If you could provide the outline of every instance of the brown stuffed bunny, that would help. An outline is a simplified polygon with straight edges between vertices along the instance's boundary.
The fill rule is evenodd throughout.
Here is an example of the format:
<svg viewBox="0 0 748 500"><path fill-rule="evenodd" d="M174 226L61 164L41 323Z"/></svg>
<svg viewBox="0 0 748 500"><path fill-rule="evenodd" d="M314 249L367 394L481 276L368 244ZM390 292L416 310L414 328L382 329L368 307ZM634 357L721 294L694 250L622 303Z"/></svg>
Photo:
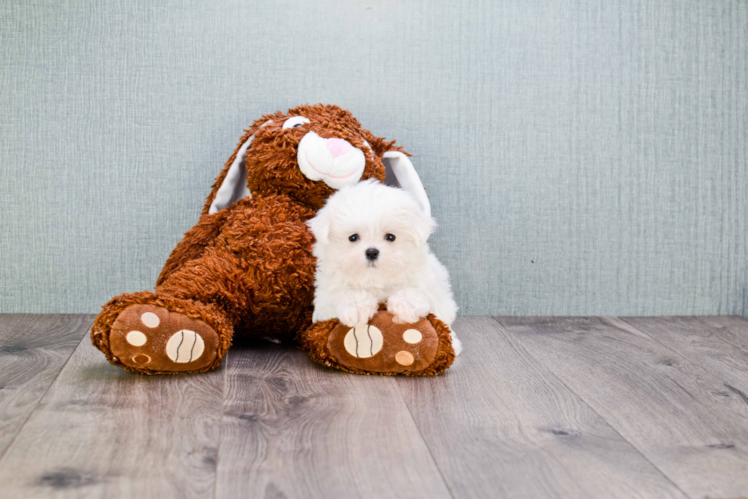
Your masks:
<svg viewBox="0 0 748 500"><path fill-rule="evenodd" d="M307 105L261 117L247 130L213 186L197 225L188 231L169 257L158 279L155 290L117 296L104 305L91 330L92 341L112 363L130 371L148 374L167 374L208 371L217 367L230 345L234 335L287 339L294 336L316 362L356 373L431 375L443 372L455 359L447 326L432 315L413 325L395 324L386 310L378 312L367 327L379 336L379 351L363 357L346 349L346 338L356 340L362 333L332 320L311 325L315 262L312 252L313 237L306 223L336 189L371 177L410 190L425 211L431 210L418 177L402 149L364 129L349 111L330 105ZM423 337L416 345L403 340L404 330L419 330Z"/></svg>

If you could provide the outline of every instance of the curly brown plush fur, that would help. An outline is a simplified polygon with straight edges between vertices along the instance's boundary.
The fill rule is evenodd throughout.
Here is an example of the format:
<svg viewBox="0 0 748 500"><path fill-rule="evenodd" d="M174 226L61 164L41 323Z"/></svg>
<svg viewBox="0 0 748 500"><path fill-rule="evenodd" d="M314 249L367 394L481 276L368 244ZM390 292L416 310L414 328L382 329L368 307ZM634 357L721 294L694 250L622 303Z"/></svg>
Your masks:
<svg viewBox="0 0 748 500"><path fill-rule="evenodd" d="M361 180L372 178L384 181L385 171L381 156L386 152L400 148L362 128L359 122L348 111L332 105L306 105L291 109L286 113L277 112L258 119L245 133L214 184L197 225L188 231L169 257L158 279L155 291L121 295L108 302L96 319L91 332L94 345L104 352L110 362L129 370L147 374L210 370L218 366L234 335L293 338L311 326L315 260L311 253L313 237L305 223L334 191L323 182L310 180L303 175L297 164L298 144L307 132L314 131L321 137L344 139L364 152L366 162ZM217 357L209 365L198 370L180 370L177 364L173 366L138 365L118 358L112 347L112 326L122 311L135 304L150 305L155 313L164 308L170 316L178 319L180 315L201 321L209 331L215 331ZM245 163L251 198L245 198L213 214L207 213L241 147L250 137L254 136ZM148 338L169 333L135 323L124 326L123 335L130 329L147 332ZM282 129L285 119L300 115L312 122L296 128ZM314 351L310 342L305 340L301 345Z"/></svg>

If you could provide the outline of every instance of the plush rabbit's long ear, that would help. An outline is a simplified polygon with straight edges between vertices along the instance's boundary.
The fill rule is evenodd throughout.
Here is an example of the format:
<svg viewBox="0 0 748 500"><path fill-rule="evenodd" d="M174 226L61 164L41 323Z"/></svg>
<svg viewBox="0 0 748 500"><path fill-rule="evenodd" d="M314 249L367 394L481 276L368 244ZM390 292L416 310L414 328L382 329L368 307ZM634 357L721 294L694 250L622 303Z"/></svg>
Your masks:
<svg viewBox="0 0 748 500"><path fill-rule="evenodd" d="M430 204L422 183L413 165L407 156L403 152L397 151L388 151L383 154L382 159L386 169L386 175L385 184L392 186L399 187L410 193L415 199L425 214L429 217L431 216L431 209Z"/></svg>
<svg viewBox="0 0 748 500"><path fill-rule="evenodd" d="M247 174L245 164L246 155L254 136L252 134L239 148L236 152L233 160L220 183L217 190L214 188L210 202L208 213L212 214L229 206L239 200L245 197L252 197L247 185Z"/></svg>
<svg viewBox="0 0 748 500"><path fill-rule="evenodd" d="M245 133L240 140L236 149L217 178L206 201L202 214L212 214L221 210L246 197L252 197L247 185L247 175L245 163L246 157L256 132L273 121L264 115L265 122L259 125L260 120L256 121Z"/></svg>

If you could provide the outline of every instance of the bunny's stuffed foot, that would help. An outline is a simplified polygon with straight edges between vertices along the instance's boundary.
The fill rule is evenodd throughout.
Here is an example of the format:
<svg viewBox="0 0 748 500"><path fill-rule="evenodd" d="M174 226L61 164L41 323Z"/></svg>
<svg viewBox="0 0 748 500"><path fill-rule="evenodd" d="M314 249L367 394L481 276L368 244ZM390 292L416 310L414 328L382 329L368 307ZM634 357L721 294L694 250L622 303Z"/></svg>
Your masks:
<svg viewBox="0 0 748 500"><path fill-rule="evenodd" d="M353 373L390 375L429 376L441 374L452 364L455 356L448 326L432 315L420 319L414 324L401 324L393 322L393 315L387 311L380 309L368 323L354 327L345 326L336 319L316 323L303 333L300 340L302 348L308 351L313 360L321 364Z"/></svg>
<svg viewBox="0 0 748 500"><path fill-rule="evenodd" d="M110 337L110 344L112 355L125 365L138 370L151 370L157 372L174 372L199 371L213 364L216 360L219 341L218 333L202 321L193 319L183 314L172 312L165 308L149 305L133 305L122 311L112 326Z"/></svg>
<svg viewBox="0 0 748 500"><path fill-rule="evenodd" d="M220 314L210 307L191 301L163 298L147 291L140 294L124 295L116 298L105 306L92 328L92 337L96 346L106 354L109 361L129 371L147 374L170 374L207 371L217 367L230 344L231 338L231 327L227 328Z"/></svg>

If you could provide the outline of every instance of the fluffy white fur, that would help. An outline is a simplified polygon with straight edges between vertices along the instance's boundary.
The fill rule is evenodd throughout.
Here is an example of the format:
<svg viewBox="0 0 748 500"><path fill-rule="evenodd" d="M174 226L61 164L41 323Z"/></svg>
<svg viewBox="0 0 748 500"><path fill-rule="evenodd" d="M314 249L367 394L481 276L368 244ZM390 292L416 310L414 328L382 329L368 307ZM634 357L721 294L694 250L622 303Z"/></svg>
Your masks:
<svg viewBox="0 0 748 500"><path fill-rule="evenodd" d="M430 313L451 326L456 316L457 306L453 298L448 272L430 251L427 240L435 227L435 221L424 213L410 194L404 190L384 185L375 180L369 180L341 189L329 198L326 204L308 223L316 239L313 251L317 261L313 321L322 321L337 317L344 325L355 326L366 322L377 312L379 303L386 303L396 322L413 323ZM461 343L453 332L452 337L454 349L458 355L462 348ZM376 249L379 253L375 260L367 259L366 249ZM387 235L394 235L394 241L387 241ZM356 241L350 241L351 235L358 235Z"/></svg>

